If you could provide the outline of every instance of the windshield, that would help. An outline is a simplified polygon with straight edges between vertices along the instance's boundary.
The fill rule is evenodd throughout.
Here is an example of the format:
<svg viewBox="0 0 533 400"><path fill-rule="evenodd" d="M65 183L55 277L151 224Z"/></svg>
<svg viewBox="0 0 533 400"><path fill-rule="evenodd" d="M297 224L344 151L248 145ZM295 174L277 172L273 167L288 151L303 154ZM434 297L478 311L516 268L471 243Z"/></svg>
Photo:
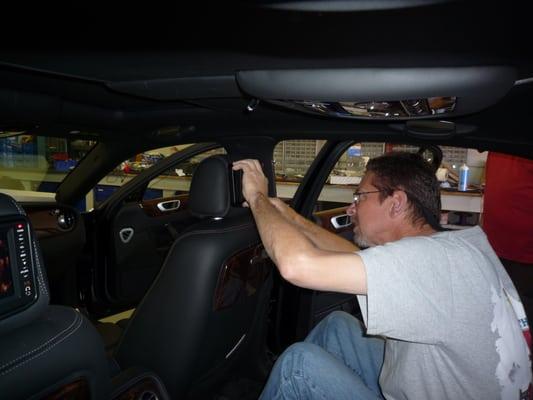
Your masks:
<svg viewBox="0 0 533 400"><path fill-rule="evenodd" d="M96 141L32 135L20 135L18 136L0 138L0 190L5 192L14 191L39 192L53 194L64 178L96 143Z"/></svg>

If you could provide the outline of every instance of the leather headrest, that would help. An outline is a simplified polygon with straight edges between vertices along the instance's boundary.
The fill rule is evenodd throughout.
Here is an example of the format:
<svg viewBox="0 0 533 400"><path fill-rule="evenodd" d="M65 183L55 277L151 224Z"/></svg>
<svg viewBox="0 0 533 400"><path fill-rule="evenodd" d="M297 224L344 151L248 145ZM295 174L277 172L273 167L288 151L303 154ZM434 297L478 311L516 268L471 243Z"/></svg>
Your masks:
<svg viewBox="0 0 533 400"><path fill-rule="evenodd" d="M209 217L225 217L231 209L232 203L232 186L231 165L226 155L215 155L205 159L197 166L192 179L189 196L189 210L194 216L202 218Z"/></svg>
<svg viewBox="0 0 533 400"><path fill-rule="evenodd" d="M31 225L29 225L29 242L27 251L33 261L35 285L36 300L28 306L0 316L0 334L19 327L26 324L39 316L43 313L49 302L49 293L47 285L46 274L42 260L42 256L34 235ZM8 223L14 219L25 220L29 222L23 209L13 198L0 192L0 224ZM2 298L0 302L9 302L11 298ZM18 271L9 271L13 273L18 273Z"/></svg>

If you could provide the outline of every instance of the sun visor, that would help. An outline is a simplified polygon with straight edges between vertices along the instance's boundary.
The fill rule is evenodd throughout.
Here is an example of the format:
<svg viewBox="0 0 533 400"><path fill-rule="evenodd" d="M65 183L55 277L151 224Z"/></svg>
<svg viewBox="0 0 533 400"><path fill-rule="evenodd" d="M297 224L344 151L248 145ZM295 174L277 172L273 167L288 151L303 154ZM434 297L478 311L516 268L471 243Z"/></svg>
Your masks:
<svg viewBox="0 0 533 400"><path fill-rule="evenodd" d="M237 72L236 79L242 91L252 97L301 111L329 116L364 119L403 120L468 114L482 110L498 102L514 85L517 73L513 67L503 66L472 66L467 67L395 68L375 68L292 70L250 70Z"/></svg>

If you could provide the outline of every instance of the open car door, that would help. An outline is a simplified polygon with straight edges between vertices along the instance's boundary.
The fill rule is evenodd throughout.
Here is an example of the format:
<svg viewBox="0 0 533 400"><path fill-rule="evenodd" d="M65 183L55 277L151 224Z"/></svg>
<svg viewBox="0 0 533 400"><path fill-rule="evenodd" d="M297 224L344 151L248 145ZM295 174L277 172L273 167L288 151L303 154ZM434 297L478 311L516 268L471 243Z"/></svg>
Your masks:
<svg viewBox="0 0 533 400"><path fill-rule="evenodd" d="M215 153L225 151L218 145L210 143L194 145L167 157L140 173L117 190L98 207L94 232L95 260L93 283L95 296L92 306L99 305L115 311L135 307L148 289L159 271L168 252L178 234L197 220L189 212L187 206L190 178L196 164L202 159Z"/></svg>

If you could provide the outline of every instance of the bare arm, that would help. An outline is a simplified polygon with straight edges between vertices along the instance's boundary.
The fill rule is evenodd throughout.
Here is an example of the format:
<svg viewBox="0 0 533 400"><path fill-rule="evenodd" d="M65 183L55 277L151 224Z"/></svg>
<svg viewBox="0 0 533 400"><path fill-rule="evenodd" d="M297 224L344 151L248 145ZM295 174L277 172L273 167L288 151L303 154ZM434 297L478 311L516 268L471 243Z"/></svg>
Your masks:
<svg viewBox="0 0 533 400"><path fill-rule="evenodd" d="M242 160L234 163L234 169L243 169L243 193L252 211L265 248L285 279L298 286L318 290L324 290L358 294L366 294L366 274L362 260L358 254L350 252L324 250L315 245L295 224L291 222L272 204L267 195L267 180L262 171L259 162L255 160Z"/></svg>
<svg viewBox="0 0 533 400"><path fill-rule="evenodd" d="M270 201L282 215L300 229L311 242L317 247L324 250L348 252L354 252L360 249L353 243L321 227L302 216L296 212L281 200L277 198L271 198Z"/></svg>

